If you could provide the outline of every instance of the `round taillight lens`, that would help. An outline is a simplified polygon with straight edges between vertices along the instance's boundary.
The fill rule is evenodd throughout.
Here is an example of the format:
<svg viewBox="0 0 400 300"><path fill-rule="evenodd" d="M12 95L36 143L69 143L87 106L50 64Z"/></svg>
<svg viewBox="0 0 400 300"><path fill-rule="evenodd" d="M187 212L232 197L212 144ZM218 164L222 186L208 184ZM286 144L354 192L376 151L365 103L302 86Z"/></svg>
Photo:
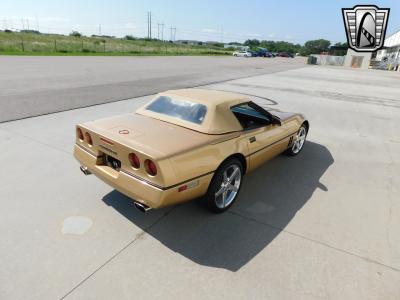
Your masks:
<svg viewBox="0 0 400 300"><path fill-rule="evenodd" d="M83 141L84 137L82 130L79 128L77 128L76 133L77 131L77 136L79 139L79 140Z"/></svg>
<svg viewBox="0 0 400 300"><path fill-rule="evenodd" d="M87 131L85 134L86 143L87 142L91 147L93 144L93 142L91 136Z"/></svg>
<svg viewBox="0 0 400 300"><path fill-rule="evenodd" d="M138 156L134 153L130 153L129 156L129 160L133 168L134 168L138 169L140 166L140 161Z"/></svg>
<svg viewBox="0 0 400 300"><path fill-rule="evenodd" d="M149 175L154 176L157 174L157 168L153 161L152 161L148 159L146 160L145 161L145 165L146 171Z"/></svg>

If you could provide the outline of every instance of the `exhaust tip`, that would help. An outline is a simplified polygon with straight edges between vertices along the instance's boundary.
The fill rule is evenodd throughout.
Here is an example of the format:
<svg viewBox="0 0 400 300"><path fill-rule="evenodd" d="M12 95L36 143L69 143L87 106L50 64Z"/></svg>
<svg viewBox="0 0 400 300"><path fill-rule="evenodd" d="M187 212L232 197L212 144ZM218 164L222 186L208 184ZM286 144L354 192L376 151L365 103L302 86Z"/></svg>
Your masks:
<svg viewBox="0 0 400 300"><path fill-rule="evenodd" d="M151 208L143 204L138 202L134 202L135 207L140 211L143 213L144 213L151 209Z"/></svg>
<svg viewBox="0 0 400 300"><path fill-rule="evenodd" d="M88 175L92 174L91 173L86 166L80 166L80 170L84 173L82 174Z"/></svg>

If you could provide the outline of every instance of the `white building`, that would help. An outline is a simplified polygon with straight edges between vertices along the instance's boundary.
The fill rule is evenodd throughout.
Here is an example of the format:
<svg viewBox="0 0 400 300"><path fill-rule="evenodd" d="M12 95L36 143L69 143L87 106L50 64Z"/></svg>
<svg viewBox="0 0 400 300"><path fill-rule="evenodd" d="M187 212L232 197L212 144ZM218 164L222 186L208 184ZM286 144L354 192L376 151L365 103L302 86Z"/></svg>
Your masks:
<svg viewBox="0 0 400 300"><path fill-rule="evenodd" d="M384 44L384 49L382 49L377 52L376 59L377 61L381 61L385 59L387 60L399 62L400 58L400 30L399 30L385 39Z"/></svg>
<svg viewBox="0 0 400 300"><path fill-rule="evenodd" d="M400 30L385 39L384 44L384 48L376 52L376 57L371 61L371 52L356 52L350 49L348 49L345 60L344 65L348 67L368 69L369 67L387 70L398 70L400 65Z"/></svg>

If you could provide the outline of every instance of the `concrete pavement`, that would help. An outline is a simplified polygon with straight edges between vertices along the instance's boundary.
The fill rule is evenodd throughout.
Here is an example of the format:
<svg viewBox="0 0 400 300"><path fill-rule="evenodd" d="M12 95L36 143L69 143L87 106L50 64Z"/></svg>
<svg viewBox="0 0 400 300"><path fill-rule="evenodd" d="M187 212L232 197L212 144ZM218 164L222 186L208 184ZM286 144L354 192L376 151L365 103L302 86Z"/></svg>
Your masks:
<svg viewBox="0 0 400 300"><path fill-rule="evenodd" d="M225 56L219 57L200 56L196 57L181 56L163 57L137 57L133 56L121 57L104 57L54 56L50 57L40 56L0 56L1 67L0 72L0 122L13 120L71 109L85 107L97 104L112 102L155 93L168 89L189 87L260 74L272 73L304 66L304 58L289 59L285 58L241 58Z"/></svg>
<svg viewBox="0 0 400 300"><path fill-rule="evenodd" d="M0 265L0 299L174 299L178 298L197 299L398 299L400 295L400 214L400 90L398 86L399 74L391 72L351 70L316 66L257 76L207 86L207 88L236 91L261 97L255 101L265 101L274 108L305 113L312 124L308 140L302 153L294 158L279 156L246 177L238 202L224 215L211 215L195 202L142 214L134 208L131 201L93 176L83 176L72 156L75 123L132 111L151 97L143 97L0 124L3 154L0 158L0 199L2 206L0 213Z"/></svg>

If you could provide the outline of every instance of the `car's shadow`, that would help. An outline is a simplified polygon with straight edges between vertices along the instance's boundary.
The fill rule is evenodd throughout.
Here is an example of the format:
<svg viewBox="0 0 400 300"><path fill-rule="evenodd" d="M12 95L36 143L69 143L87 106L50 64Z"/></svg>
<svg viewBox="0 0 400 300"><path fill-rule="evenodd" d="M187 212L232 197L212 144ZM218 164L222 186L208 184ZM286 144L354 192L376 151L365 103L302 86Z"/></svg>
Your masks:
<svg viewBox="0 0 400 300"><path fill-rule="evenodd" d="M236 271L246 264L270 243L285 227L310 198L317 188L327 192L329 188L320 183L320 178L334 161L332 155L325 146L308 141L302 152L296 157L279 156L245 177L240 195L235 204L229 211L218 215L207 212L202 206L200 200L162 210L166 216L160 219L154 226L146 227L143 218L142 213L135 209L130 199L116 191L107 194L103 199L106 204L111 206L136 225L142 228L149 234L170 249L199 264ZM148 214L157 213L151 210Z"/></svg>

